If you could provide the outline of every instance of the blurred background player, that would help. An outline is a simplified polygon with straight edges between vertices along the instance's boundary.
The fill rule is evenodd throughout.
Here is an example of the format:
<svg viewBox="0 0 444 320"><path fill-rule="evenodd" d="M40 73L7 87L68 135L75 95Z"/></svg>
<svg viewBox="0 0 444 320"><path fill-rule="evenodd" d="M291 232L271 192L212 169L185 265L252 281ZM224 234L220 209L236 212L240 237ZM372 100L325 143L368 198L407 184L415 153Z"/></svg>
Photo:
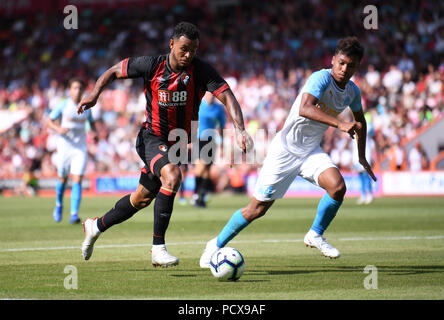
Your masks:
<svg viewBox="0 0 444 320"><path fill-rule="evenodd" d="M87 160L86 131L86 122L89 121L92 129L95 130L94 122L90 111L83 114L77 114L77 105L81 99L85 89L85 84L81 78L72 78L68 83L68 91L69 97L61 102L49 115L47 122L47 126L59 134L57 145L57 173L59 178L56 185L56 205L53 214L54 222L60 222L62 218L64 193L70 172L72 176L71 205L71 210L70 223L74 224L81 222L78 214L82 196L82 179L85 172ZM59 124L56 120L61 119Z"/></svg>
<svg viewBox="0 0 444 320"><path fill-rule="evenodd" d="M94 219L87 219L84 223L85 238L82 244L82 255L86 261L91 257L94 244L100 234L114 225L127 220L140 210L146 207L156 198L154 205L153 240L151 252L153 265L165 267L174 266L179 263L179 259L168 252L165 243L165 235L172 214L174 200L182 179L179 160L177 164L175 159L171 159L170 148L179 144L185 144L184 141L169 141L169 135L173 130L180 129L184 130L187 136L188 144L191 140L190 134L192 122L198 120L198 112L204 93L208 90L223 103L233 123L238 146L245 152L252 147L253 141L246 131L240 106L227 83L212 66L195 56L199 43L199 31L195 25L183 21L175 26L169 42L170 53L156 56L144 56L125 59L107 70L99 77L91 94L78 104L78 112L82 113L96 104L98 98L104 87L116 79L137 78L144 78L147 117L140 130L136 142L136 150L145 165L141 172L137 190L123 197L102 217Z"/></svg>
<svg viewBox="0 0 444 320"><path fill-rule="evenodd" d="M199 145L199 156L195 164L194 170L195 178L195 188L192 200L192 204L197 207L206 207L207 198L207 194L213 190L213 183L210 176L211 166L213 164L218 145L222 145L223 141L223 130L225 126L226 118L223 106L215 101L214 96L208 93L206 93L200 107L199 114L199 123L197 136Z"/></svg>
<svg viewBox="0 0 444 320"><path fill-rule="evenodd" d="M217 237L208 242L200 260L200 267L208 268L212 254L227 243L254 220L264 215L276 199L282 198L295 178L299 176L327 191L319 202L314 222L304 238L305 246L316 247L325 256L338 259L340 252L326 241L323 235L341 206L346 190L345 182L340 172L327 153L323 151L320 145L325 132L331 126L349 134L352 139L356 135L360 163L376 182L376 178L365 156L366 140L366 122L362 108L360 90L350 79L359 67L364 49L356 38L348 37L339 40L331 63L333 68L316 71L310 76L297 97L282 130L278 132L272 142L259 174L252 199L247 206L236 211ZM336 117L348 107L352 109L354 121L341 121Z"/></svg>
<svg viewBox="0 0 444 320"><path fill-rule="evenodd" d="M360 184L360 191L361 193L359 199L357 200L357 204L370 204L374 199L373 195L373 191L372 182L367 172L362 166L359 161L358 148L353 148L353 168L358 172L358 176ZM367 134L366 147L365 154L367 159L370 166L372 166L373 162L372 158L373 152L375 148L375 144L373 139L374 131L370 123L367 127Z"/></svg>

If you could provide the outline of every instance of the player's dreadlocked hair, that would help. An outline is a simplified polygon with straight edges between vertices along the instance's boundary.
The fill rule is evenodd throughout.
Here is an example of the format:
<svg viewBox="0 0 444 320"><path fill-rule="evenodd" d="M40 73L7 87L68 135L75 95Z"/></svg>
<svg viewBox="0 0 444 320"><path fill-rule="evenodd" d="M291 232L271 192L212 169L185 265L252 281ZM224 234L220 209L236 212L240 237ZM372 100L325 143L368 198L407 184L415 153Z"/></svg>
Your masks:
<svg viewBox="0 0 444 320"><path fill-rule="evenodd" d="M173 35L172 37L176 39L180 38L182 36L186 36L188 39L193 40L199 39L200 34L198 29L194 24L187 22L181 22L174 27Z"/></svg>
<svg viewBox="0 0 444 320"><path fill-rule="evenodd" d="M352 57L352 56L357 57L360 61L362 58L364 53L364 49L362 45L361 45L356 37L346 37L341 39L337 42L337 45L335 53L336 54L340 53L341 52L346 55Z"/></svg>

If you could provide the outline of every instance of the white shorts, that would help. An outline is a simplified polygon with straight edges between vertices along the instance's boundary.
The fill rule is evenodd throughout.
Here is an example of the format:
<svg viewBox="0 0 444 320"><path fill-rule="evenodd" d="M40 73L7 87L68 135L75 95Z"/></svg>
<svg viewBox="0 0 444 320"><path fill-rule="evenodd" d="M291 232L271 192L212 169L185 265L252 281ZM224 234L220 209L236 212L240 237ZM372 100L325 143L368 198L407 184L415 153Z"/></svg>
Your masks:
<svg viewBox="0 0 444 320"><path fill-rule="evenodd" d="M64 178L68 177L69 173L75 175L79 175L83 176L85 172L86 168L87 158L87 152L86 148L76 148L72 146L61 144L59 144L57 150L57 172L59 177Z"/></svg>
<svg viewBox="0 0 444 320"><path fill-rule="evenodd" d="M302 156L298 156L291 153L284 149L279 138L273 140L269 149L258 177L253 195L258 201L270 201L282 198L285 194L290 186L298 175L315 185L319 186L318 179L319 175L328 168L333 167L337 168L328 154L324 152L320 146L315 149L309 154Z"/></svg>

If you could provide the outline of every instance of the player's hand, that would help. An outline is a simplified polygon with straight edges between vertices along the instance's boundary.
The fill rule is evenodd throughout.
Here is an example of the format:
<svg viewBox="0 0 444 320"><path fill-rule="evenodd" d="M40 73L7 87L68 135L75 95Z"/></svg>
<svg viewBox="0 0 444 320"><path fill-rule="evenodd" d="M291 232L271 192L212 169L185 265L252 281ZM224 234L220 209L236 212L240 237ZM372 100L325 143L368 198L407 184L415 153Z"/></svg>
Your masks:
<svg viewBox="0 0 444 320"><path fill-rule="evenodd" d="M367 172L372 179L373 179L376 183L377 179L374 173L373 172L371 167L367 160L364 158L360 158L359 161L360 163Z"/></svg>
<svg viewBox="0 0 444 320"><path fill-rule="evenodd" d="M77 106L77 113L80 114L81 114L88 109L92 108L97 102L97 97L91 95L83 98L82 99Z"/></svg>
<svg viewBox="0 0 444 320"><path fill-rule="evenodd" d="M58 132L60 135L65 135L69 130L68 128L60 127L60 130L59 128Z"/></svg>
<svg viewBox="0 0 444 320"><path fill-rule="evenodd" d="M352 139L354 139L354 134L362 129L362 124L359 122L354 121L352 122L343 122L339 123L338 128L340 130L349 134Z"/></svg>
<svg viewBox="0 0 444 320"><path fill-rule="evenodd" d="M238 145L242 150L245 153L253 149L254 144L253 140L246 130L235 129L236 139Z"/></svg>

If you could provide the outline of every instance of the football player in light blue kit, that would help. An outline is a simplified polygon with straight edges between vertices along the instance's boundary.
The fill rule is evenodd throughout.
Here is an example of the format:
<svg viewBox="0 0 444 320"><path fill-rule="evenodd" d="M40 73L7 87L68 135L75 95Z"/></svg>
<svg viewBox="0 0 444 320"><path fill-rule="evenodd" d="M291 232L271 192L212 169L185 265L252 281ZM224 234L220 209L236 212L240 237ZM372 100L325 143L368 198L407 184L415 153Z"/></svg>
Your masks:
<svg viewBox="0 0 444 320"><path fill-rule="evenodd" d="M53 214L54 222L60 222L62 218L64 193L70 172L72 175L71 206L71 211L70 224L80 223L80 219L78 215L82 194L82 188L81 184L83 176L85 172L87 159L86 132L86 121L89 121L91 128L95 130L94 122L91 115L91 110L78 116L77 111L77 104L79 103L85 88L83 80L79 78L72 78L68 84L68 89L69 97L61 102L49 115L47 122L48 127L56 131L59 135L57 143L57 171L59 179L56 185L56 205ZM61 118L60 124L55 120Z"/></svg>
<svg viewBox="0 0 444 320"><path fill-rule="evenodd" d="M199 111L199 124L197 136L199 143L199 157L196 162L194 170L196 182L194 195L193 196L193 205L197 207L206 207L206 195L211 186L210 170L216 153L217 142L216 144L217 131L216 130L218 127L219 137L223 138L222 130L224 129L226 121L226 117L223 105L215 102L214 96L207 92L202 100Z"/></svg>
<svg viewBox="0 0 444 320"><path fill-rule="evenodd" d="M349 134L352 139L356 135L360 163L375 182L376 178L365 157L366 139L366 123L361 104L360 90L350 79L358 69L364 50L357 39L353 37L347 37L338 41L331 69L323 69L312 74L304 85L294 103L283 128L272 141L258 177L253 197L247 206L236 211L217 237L208 242L200 260L200 267L205 268L209 267L211 255L226 244L254 220L264 215L276 199L282 198L295 178L300 176L327 191L318 204L315 220L304 238L305 245L318 248L324 256L337 259L341 253L326 241L323 235L341 206L346 190L344 179L336 166L320 146L325 131L331 126ZM351 122L340 121L337 117L347 106L351 108L355 120Z"/></svg>

